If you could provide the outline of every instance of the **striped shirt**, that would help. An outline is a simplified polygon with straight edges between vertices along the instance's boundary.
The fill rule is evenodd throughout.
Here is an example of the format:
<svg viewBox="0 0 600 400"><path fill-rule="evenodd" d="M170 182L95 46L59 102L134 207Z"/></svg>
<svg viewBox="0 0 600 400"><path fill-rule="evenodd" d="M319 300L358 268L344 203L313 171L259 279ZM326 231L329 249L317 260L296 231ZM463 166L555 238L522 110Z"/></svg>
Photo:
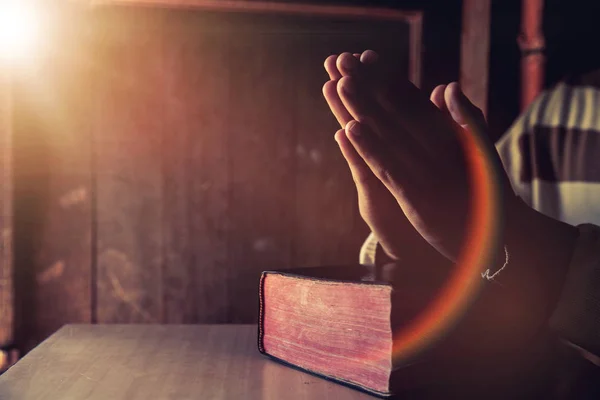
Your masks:
<svg viewBox="0 0 600 400"><path fill-rule="evenodd" d="M564 338L583 350L585 355L597 364L600 353L600 227L600 140L600 70L565 80L553 88L542 93L497 143L497 148L514 190L531 207L548 216L579 227L580 235L565 282L560 300L550 320L550 325Z"/></svg>
<svg viewBox="0 0 600 400"><path fill-rule="evenodd" d="M547 215L575 226L584 223L600 224L600 81L595 86L594 75L589 75L580 79L562 82L552 89L542 93L497 143L497 149L516 193L527 203L535 209Z"/></svg>
<svg viewBox="0 0 600 400"><path fill-rule="evenodd" d="M542 93L516 121L499 141L496 146L515 192L529 205L540 212L554 218L579 227L580 234L559 302L550 320L551 325L561 336L593 357L600 355L600 71L575 78L571 78ZM375 265L382 255L375 236L371 233L361 248L359 260L364 265Z"/></svg>

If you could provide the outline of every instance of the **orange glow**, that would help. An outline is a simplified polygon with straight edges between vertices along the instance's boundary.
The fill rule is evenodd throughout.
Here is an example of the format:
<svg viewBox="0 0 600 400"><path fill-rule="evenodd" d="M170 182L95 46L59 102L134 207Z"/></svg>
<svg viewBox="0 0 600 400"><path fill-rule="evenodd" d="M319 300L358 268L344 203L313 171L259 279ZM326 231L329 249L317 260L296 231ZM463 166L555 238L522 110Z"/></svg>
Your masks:
<svg viewBox="0 0 600 400"><path fill-rule="evenodd" d="M483 282L481 273L490 265L499 236L501 219L499 173L486 155L485 148L482 138L485 132L479 132L480 128L470 121L469 126L474 127L476 132L460 131L460 137L466 154L472 187L472 211L467 232L467 236L452 276L426 310L408 326L397 333L393 340L394 365L400 365L417 355L446 333L466 311L479 292Z"/></svg>
<svg viewBox="0 0 600 400"><path fill-rule="evenodd" d="M35 48L38 39L39 29L39 18L35 8L31 1L17 0L0 0L0 58L10 60L21 59L31 54Z"/></svg>

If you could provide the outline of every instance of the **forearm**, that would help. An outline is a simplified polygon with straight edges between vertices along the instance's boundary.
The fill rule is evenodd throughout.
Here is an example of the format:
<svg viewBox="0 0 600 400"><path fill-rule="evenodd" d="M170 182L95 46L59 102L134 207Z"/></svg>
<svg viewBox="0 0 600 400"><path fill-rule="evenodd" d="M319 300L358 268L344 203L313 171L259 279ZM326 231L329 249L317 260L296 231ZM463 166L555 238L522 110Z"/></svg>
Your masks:
<svg viewBox="0 0 600 400"><path fill-rule="evenodd" d="M517 347L527 344L546 326L560 296L578 236L577 228L548 217L532 209L520 201L510 207L505 231L505 242L509 255L508 265L492 281L488 282L478 303L479 313L495 329L489 337L490 345L512 346Z"/></svg>
<svg viewBox="0 0 600 400"><path fill-rule="evenodd" d="M516 299L521 300L520 309L526 319L530 321L528 329L534 331L546 325L551 314L555 308L563 287L578 237L578 232L577 228L549 217L536 211L522 202L512 220L507 223L506 241L511 257L510 266L504 276L509 290L514 290Z"/></svg>
<svg viewBox="0 0 600 400"><path fill-rule="evenodd" d="M594 362L599 364L600 356L600 228L594 225L586 224L579 227L580 235L571 262L569 270L566 275L560 297L550 319L550 326L564 338L584 350L595 355Z"/></svg>

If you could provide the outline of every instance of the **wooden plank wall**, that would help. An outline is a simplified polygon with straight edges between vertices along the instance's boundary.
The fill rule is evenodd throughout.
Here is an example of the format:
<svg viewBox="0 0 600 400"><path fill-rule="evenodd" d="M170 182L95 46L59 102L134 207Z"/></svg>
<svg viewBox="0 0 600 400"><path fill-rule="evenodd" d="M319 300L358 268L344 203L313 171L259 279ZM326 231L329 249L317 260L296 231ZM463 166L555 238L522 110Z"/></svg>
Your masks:
<svg viewBox="0 0 600 400"><path fill-rule="evenodd" d="M164 62L161 56L161 14L135 21L136 29L118 24L105 27L117 30L106 40L94 40L93 46L97 48L99 65L94 83L95 102L93 142L96 203L97 237L97 322L160 322L162 313L161 283L162 255L162 203L163 199L162 144L174 136L165 132ZM109 32L93 32L102 37Z"/></svg>
<svg viewBox="0 0 600 400"><path fill-rule="evenodd" d="M13 269L12 238L13 234L12 186L13 181L12 170L12 116L12 101L9 68L0 58L0 346L6 346L11 344L14 324L13 279ZM0 371L2 366L4 360L0 360Z"/></svg>
<svg viewBox="0 0 600 400"><path fill-rule="evenodd" d="M488 106L489 66L490 52L491 6L491 0L463 0L463 12L461 50L461 69L460 84L463 91L468 98L487 116Z"/></svg>
<svg viewBox="0 0 600 400"><path fill-rule="evenodd" d="M68 29L32 71L24 71L18 80L16 106L16 248L18 335L25 350L66 322L145 322L184 323L254 322L257 315L257 278L264 269L357 262L359 246L368 232L357 211L355 190L346 166L332 137L337 127L322 98L321 87L327 78L321 64L327 55L345 50L358 51L370 47L389 57L400 74L408 75L409 31L408 23L342 19L326 23L307 18L108 8L87 13L78 26Z"/></svg>
<svg viewBox="0 0 600 400"><path fill-rule="evenodd" d="M69 30L49 30L36 57L18 69L13 69L14 89L14 108L15 236L15 306L16 316L15 337L18 345L26 349L34 345L64 324L71 321L91 322L92 309L92 215L91 211L92 199L91 149L90 84L92 80L89 48L82 39L81 26L71 21Z"/></svg>

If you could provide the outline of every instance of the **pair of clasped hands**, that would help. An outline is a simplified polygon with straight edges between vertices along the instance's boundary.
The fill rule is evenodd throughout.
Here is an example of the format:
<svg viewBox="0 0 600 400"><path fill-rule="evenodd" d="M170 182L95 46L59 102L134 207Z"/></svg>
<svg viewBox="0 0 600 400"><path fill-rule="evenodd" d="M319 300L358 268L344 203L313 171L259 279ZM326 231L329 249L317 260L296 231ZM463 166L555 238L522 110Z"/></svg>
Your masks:
<svg viewBox="0 0 600 400"><path fill-rule="evenodd" d="M335 138L350 168L357 189L361 216L375 235L386 254L393 260L401 259L408 251L413 254L431 254L432 250L455 262L461 249L471 205L470 179L463 146L459 137L460 132L471 134L467 121L487 129L482 112L465 97L456 83L437 86L428 97L410 82L386 73L384 62L374 51L368 50L360 54L345 53L328 57L324 64L330 79L323 87L323 92L329 106L342 128L335 133ZM499 158L490 140L486 137L483 141L492 157ZM503 169L501 183L506 185L509 181Z"/></svg>

